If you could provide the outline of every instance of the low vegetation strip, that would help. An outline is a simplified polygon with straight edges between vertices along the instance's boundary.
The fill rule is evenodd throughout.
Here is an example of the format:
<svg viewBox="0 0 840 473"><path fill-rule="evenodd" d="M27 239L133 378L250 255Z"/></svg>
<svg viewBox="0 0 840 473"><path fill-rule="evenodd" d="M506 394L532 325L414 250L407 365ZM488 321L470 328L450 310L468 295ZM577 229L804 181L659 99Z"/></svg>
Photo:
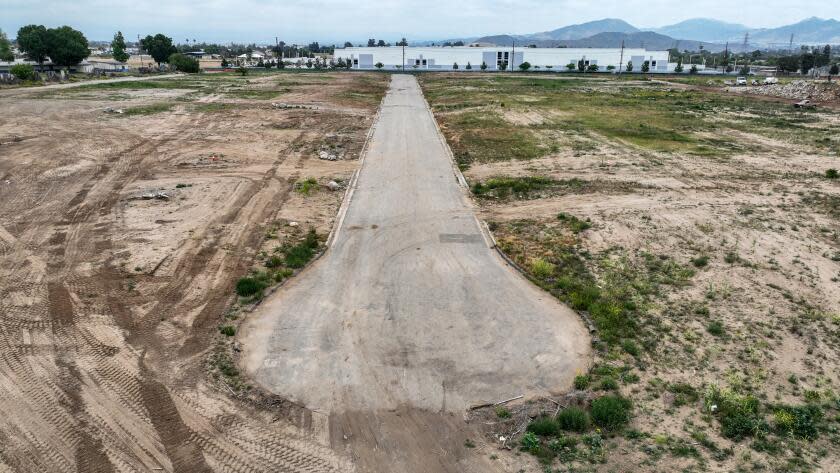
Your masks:
<svg viewBox="0 0 840 473"><path fill-rule="evenodd" d="M674 89L660 83L624 80L510 77L499 76L462 78L436 74L421 77L426 95L462 169L471 163L513 159L530 159L581 146L581 140L569 138L584 136L598 143L607 142L640 150L662 153L683 153L700 156L729 156L744 149L744 145L724 132L728 128L756 133L762 136L795 140L819 149L837 149L836 127L811 111L795 111L787 105L696 90ZM536 114L542 118L534 122L520 123L504 118L513 113Z"/></svg>

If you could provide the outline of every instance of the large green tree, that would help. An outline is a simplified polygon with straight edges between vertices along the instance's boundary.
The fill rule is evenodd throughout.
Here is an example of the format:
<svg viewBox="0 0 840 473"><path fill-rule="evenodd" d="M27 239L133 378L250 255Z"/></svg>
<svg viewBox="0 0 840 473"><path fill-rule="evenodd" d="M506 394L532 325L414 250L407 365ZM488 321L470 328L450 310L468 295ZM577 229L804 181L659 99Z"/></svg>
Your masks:
<svg viewBox="0 0 840 473"><path fill-rule="evenodd" d="M171 55L177 52L177 48L173 47L172 39L162 34L157 34L154 36L149 35L139 41L143 50L150 55L159 64L166 63Z"/></svg>
<svg viewBox="0 0 840 473"><path fill-rule="evenodd" d="M126 44L122 33L119 31L115 34L111 44L113 58L117 61L121 62L125 62L129 59L129 55L126 51Z"/></svg>
<svg viewBox="0 0 840 473"><path fill-rule="evenodd" d="M42 65L48 56L49 46L49 40L47 30L43 25L27 25L19 29L17 35L17 41L18 47L29 59L37 62Z"/></svg>
<svg viewBox="0 0 840 473"><path fill-rule="evenodd" d="M61 27L47 30L48 55L54 64L63 67L67 67L76 65L89 56L88 41L82 33L68 26Z"/></svg>
<svg viewBox="0 0 840 473"><path fill-rule="evenodd" d="M11 45L5 33L0 30L0 61L5 61L10 62L14 60L14 55L11 49Z"/></svg>

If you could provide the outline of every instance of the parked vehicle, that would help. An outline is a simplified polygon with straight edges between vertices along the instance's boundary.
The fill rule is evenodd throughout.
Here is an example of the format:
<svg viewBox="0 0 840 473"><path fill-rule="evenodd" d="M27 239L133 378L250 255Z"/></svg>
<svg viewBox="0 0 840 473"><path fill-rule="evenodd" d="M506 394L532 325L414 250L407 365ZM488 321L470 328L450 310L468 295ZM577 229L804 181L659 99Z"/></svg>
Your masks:
<svg viewBox="0 0 840 473"><path fill-rule="evenodd" d="M773 85L778 84L778 79L775 77L766 77L763 82L764 85Z"/></svg>
<svg viewBox="0 0 840 473"><path fill-rule="evenodd" d="M807 99L801 101L794 104L795 109L796 108L814 108L817 106L809 100Z"/></svg>
<svg viewBox="0 0 840 473"><path fill-rule="evenodd" d="M740 76L736 78L736 85L739 86L745 86L748 84L747 81L746 77L742 76Z"/></svg>

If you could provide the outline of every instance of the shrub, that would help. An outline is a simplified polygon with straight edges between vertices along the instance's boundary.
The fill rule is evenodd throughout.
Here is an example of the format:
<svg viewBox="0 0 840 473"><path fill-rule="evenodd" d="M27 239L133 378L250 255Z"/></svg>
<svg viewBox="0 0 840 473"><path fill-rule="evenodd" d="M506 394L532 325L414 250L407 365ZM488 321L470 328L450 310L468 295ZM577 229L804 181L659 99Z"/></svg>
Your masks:
<svg viewBox="0 0 840 473"><path fill-rule="evenodd" d="M674 400L674 405L677 407L697 402L699 398L699 394L694 387L687 383L676 383L668 385L667 390L675 395Z"/></svg>
<svg viewBox="0 0 840 473"><path fill-rule="evenodd" d="M530 262L531 271L536 277L541 278L547 278L553 275L555 270L555 265L540 258L532 258Z"/></svg>
<svg viewBox="0 0 840 473"><path fill-rule="evenodd" d="M590 425L590 419L588 414L585 410L575 406L572 406L559 412L557 416L557 423L560 428L567 431L579 432L583 432L589 429Z"/></svg>
<svg viewBox="0 0 840 473"><path fill-rule="evenodd" d="M10 69L10 73L18 79L22 81L31 80L35 79L35 72L33 66L28 64L14 64Z"/></svg>
<svg viewBox="0 0 840 473"><path fill-rule="evenodd" d="M236 328L230 325L226 325L219 328L221 333L226 336L231 337L229 336L234 336L236 332Z"/></svg>
<svg viewBox="0 0 840 473"><path fill-rule="evenodd" d="M540 436L554 436L559 432L560 426L556 420L546 416L535 418L527 427L527 431Z"/></svg>
<svg viewBox="0 0 840 473"><path fill-rule="evenodd" d="M529 451L534 452L538 450L540 446L540 443L538 438L534 433L529 431L524 434L520 442L523 448L527 449Z"/></svg>
<svg viewBox="0 0 840 473"><path fill-rule="evenodd" d="M586 389L590 383L590 377L587 375L577 375L574 379L574 385L575 389L582 390Z"/></svg>
<svg viewBox="0 0 840 473"><path fill-rule="evenodd" d="M638 357L640 354L640 350L637 344L631 340L624 340L621 345L624 351L634 357Z"/></svg>
<svg viewBox="0 0 840 473"><path fill-rule="evenodd" d="M812 405L806 405L804 406L782 406L777 409L774 414L774 422L777 432L781 435L786 435L802 439L811 440L816 439L818 435L818 423L822 418L823 414L819 407Z"/></svg>
<svg viewBox="0 0 840 473"><path fill-rule="evenodd" d="M296 191L303 195L309 195L311 191L317 187L317 181L314 177L310 177L303 180L296 182L294 187Z"/></svg>
<svg viewBox="0 0 840 473"><path fill-rule="evenodd" d="M701 255L691 260L692 263L695 267L700 268L707 266L709 261L709 257L705 255Z"/></svg>
<svg viewBox="0 0 840 473"><path fill-rule="evenodd" d="M171 66L174 67L177 71L189 73L198 73L200 70L198 60L180 53L175 53L170 56L168 61Z"/></svg>
<svg viewBox="0 0 840 473"><path fill-rule="evenodd" d="M499 406L495 408L495 412L498 418L504 419L509 418L510 418L511 414L509 410L505 407L503 406Z"/></svg>
<svg viewBox="0 0 840 473"><path fill-rule="evenodd" d="M314 255L319 243L314 229L310 229L304 240L298 244L284 250L285 264L290 268L300 268L306 265Z"/></svg>
<svg viewBox="0 0 840 473"><path fill-rule="evenodd" d="M615 430L625 425L629 420L632 407L632 402L622 397L613 395L608 395L596 399L592 401L591 410L591 415L595 424L606 430Z"/></svg>
<svg viewBox="0 0 840 473"><path fill-rule="evenodd" d="M825 171L825 177L831 179L837 179L840 175L840 171L839 173L837 169L832 168Z"/></svg>
<svg viewBox="0 0 840 473"><path fill-rule="evenodd" d="M274 255L276 256L272 256L266 260L264 264L268 268L276 268L282 265L283 260L278 256Z"/></svg>
<svg viewBox="0 0 840 473"><path fill-rule="evenodd" d="M268 285L261 279L250 277L244 277L239 279L236 284L236 291L239 296L244 297L250 297L259 294Z"/></svg>
<svg viewBox="0 0 840 473"><path fill-rule="evenodd" d="M709 411L716 415L721 425L721 433L726 437L736 441L740 440L748 436L753 436L766 430L766 423L759 412L760 404L756 398L750 395L738 395L730 391L721 390L715 386L711 386L707 392L705 402Z"/></svg>
<svg viewBox="0 0 840 473"><path fill-rule="evenodd" d="M719 321L713 321L708 324L706 328L709 333L715 336L722 336L725 331L723 324Z"/></svg>
<svg viewBox="0 0 840 473"><path fill-rule="evenodd" d="M603 378L599 384L599 390L608 391L613 391L618 390L619 386L617 381L613 378L608 376Z"/></svg>

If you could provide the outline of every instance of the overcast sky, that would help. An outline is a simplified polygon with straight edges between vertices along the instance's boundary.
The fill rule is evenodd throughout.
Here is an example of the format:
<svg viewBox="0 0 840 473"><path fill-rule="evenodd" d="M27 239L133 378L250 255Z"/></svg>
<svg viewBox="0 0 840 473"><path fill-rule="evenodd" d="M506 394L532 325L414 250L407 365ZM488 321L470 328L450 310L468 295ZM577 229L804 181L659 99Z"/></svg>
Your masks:
<svg viewBox="0 0 840 473"><path fill-rule="evenodd" d="M274 42L275 35L288 42L306 42L318 40L324 43L349 41L357 42L371 37L393 42L404 36L411 40L441 39L503 33L522 34L550 30L566 25L610 17L623 19L638 27L662 26L694 17L709 17L756 27L773 27L795 22L811 16L840 19L840 0L681 0L427 0L415 2L391 0L211 0L0 0L0 28L13 38L19 26L35 23L52 27L66 24L83 31L90 40L108 40L120 29L128 39L136 39L137 35L161 32L181 43L187 38L211 42Z"/></svg>

